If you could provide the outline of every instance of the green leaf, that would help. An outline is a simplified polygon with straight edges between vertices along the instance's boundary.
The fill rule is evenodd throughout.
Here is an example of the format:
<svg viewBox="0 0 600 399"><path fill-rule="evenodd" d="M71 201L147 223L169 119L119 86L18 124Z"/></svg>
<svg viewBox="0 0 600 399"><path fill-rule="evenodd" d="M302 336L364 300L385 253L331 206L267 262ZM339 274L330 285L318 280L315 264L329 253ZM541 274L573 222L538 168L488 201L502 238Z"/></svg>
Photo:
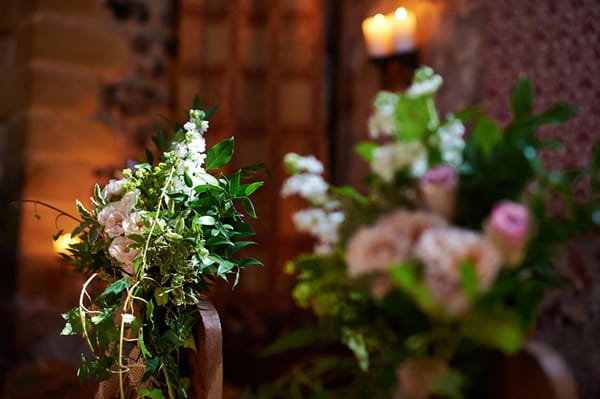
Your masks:
<svg viewBox="0 0 600 399"><path fill-rule="evenodd" d="M191 188L193 185L193 181L192 179L187 172L188 171L185 171L183 177L184 175L184 182L186 185L186 186Z"/></svg>
<svg viewBox="0 0 600 399"><path fill-rule="evenodd" d="M234 151L234 138L232 137L213 146L207 155L206 162L206 169L212 170L213 169L218 169L222 167L228 163L231 159Z"/></svg>
<svg viewBox="0 0 600 399"><path fill-rule="evenodd" d="M496 145L502 141L502 131L494 120L488 117L483 116L478 118L474 129L471 135L470 140L482 151L485 156L489 156L490 152Z"/></svg>
<svg viewBox="0 0 600 399"><path fill-rule="evenodd" d="M435 311L439 307L435 303L431 294L427 288L422 284L419 278L419 264L412 262L407 262L400 265L393 265L388 271L394 283L402 290L414 299L421 309L428 311Z"/></svg>
<svg viewBox="0 0 600 399"><path fill-rule="evenodd" d="M432 126L439 121L431 120L430 110L428 104L431 96L411 97L404 95L400 95L398 99L398 103L396 107L396 118L398 129L397 134L397 138L402 141L413 141L423 139L427 133L428 127L437 128L437 126Z"/></svg>
<svg viewBox="0 0 600 399"><path fill-rule="evenodd" d="M539 115L534 118L536 124L560 124L565 122L573 117L578 113L578 109L574 106L566 103L560 103L556 104L548 110Z"/></svg>
<svg viewBox="0 0 600 399"><path fill-rule="evenodd" d="M72 309L68 312L61 315L66 322L64 327L60 334L61 335L78 335L83 333L83 329L82 327L80 313L80 309L77 307Z"/></svg>
<svg viewBox="0 0 600 399"><path fill-rule="evenodd" d="M196 219L198 224L211 226L216 224L216 221L214 217L206 215L202 216L201 216Z"/></svg>
<svg viewBox="0 0 600 399"><path fill-rule="evenodd" d="M261 181L260 181L249 184L241 186L244 188L244 195L248 196L252 194L260 187L265 183Z"/></svg>
<svg viewBox="0 0 600 399"><path fill-rule="evenodd" d="M218 110L218 106L214 106L205 111L205 120L207 120L213 116L216 112Z"/></svg>
<svg viewBox="0 0 600 399"><path fill-rule="evenodd" d="M248 214L249 215L254 218L258 218L257 217L254 206L252 202L249 198L244 198L242 201L242 205L244 209Z"/></svg>
<svg viewBox="0 0 600 399"><path fill-rule="evenodd" d="M148 164L153 164L154 160L154 156L152 152L149 149L145 149L146 157Z"/></svg>
<svg viewBox="0 0 600 399"><path fill-rule="evenodd" d="M103 292L101 296L115 295L119 294L130 287L131 283L127 278L123 277L109 285Z"/></svg>
<svg viewBox="0 0 600 399"><path fill-rule="evenodd" d="M434 380L432 386L432 393L439 395L442 397L452 399L463 399L463 389L467 382L468 382L464 375L455 370L450 370Z"/></svg>
<svg viewBox="0 0 600 399"><path fill-rule="evenodd" d="M526 77L522 76L517 83L513 91L511 98L511 106L515 119L521 119L531 115L533 109L534 93L534 88L530 80Z"/></svg>
<svg viewBox="0 0 600 399"><path fill-rule="evenodd" d="M192 102L192 108L198 110L203 110L203 105L199 97L200 96L195 95Z"/></svg>
<svg viewBox="0 0 600 399"><path fill-rule="evenodd" d="M365 160L369 163L372 163L374 156L374 151L380 146L376 143L374 142L370 142L366 141L368 142L362 142L355 146L355 152L359 155Z"/></svg>
<svg viewBox="0 0 600 399"><path fill-rule="evenodd" d="M463 291L467 297L472 301L476 297L478 289L478 279L474 266L469 262L462 262L460 265L460 272L459 270L461 284Z"/></svg>
<svg viewBox="0 0 600 399"><path fill-rule="evenodd" d="M289 350L318 345L323 345L337 340L337 336L332 328L322 325L315 325L317 326L306 327L298 329L279 338L265 349L260 356L263 357L281 353Z"/></svg>
<svg viewBox="0 0 600 399"><path fill-rule="evenodd" d="M156 388L152 390L150 390L146 388L139 388L138 390L138 394L145 398L156 399L166 399L162 391L161 390Z"/></svg>
<svg viewBox="0 0 600 399"><path fill-rule="evenodd" d="M522 348L524 340L524 334L520 327L518 318L512 314L507 312L485 310L485 314L475 313L465 317L462 324L463 333L467 336L485 345L499 349L508 354L514 354Z"/></svg>
<svg viewBox="0 0 600 399"><path fill-rule="evenodd" d="M366 344L366 340L362 334L356 331L346 327L342 327L342 341L354 354L359 364L360 370L367 371L369 367L369 355Z"/></svg>
<svg viewBox="0 0 600 399"><path fill-rule="evenodd" d="M250 257L246 257L241 259L238 262L239 267L242 268L253 265L262 265L264 264L256 259Z"/></svg>

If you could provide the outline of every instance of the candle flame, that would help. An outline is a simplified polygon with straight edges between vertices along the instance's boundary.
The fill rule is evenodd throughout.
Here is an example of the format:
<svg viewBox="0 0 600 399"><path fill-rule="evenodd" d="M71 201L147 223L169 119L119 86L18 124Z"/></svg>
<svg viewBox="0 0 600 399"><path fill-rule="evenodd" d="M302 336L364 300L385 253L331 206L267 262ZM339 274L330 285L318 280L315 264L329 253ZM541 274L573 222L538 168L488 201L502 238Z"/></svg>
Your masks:
<svg viewBox="0 0 600 399"><path fill-rule="evenodd" d="M398 7L400 8L397 8L394 14L395 14L395 18L399 20L403 20L407 18L408 14L407 10L403 7Z"/></svg>
<svg viewBox="0 0 600 399"><path fill-rule="evenodd" d="M373 22L377 25L384 25L385 23L385 17L383 14L379 13L373 17Z"/></svg>

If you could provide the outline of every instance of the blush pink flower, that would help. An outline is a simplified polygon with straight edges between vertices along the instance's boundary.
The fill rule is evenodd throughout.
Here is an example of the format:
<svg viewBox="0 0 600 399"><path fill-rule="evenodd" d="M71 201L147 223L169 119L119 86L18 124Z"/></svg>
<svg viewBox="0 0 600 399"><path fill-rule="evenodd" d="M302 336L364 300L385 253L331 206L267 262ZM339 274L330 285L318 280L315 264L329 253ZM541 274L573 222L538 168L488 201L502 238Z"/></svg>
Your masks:
<svg viewBox="0 0 600 399"><path fill-rule="evenodd" d="M144 224L143 212L134 212L125 219L122 222L123 231L126 236L133 234L140 234L147 230Z"/></svg>
<svg viewBox="0 0 600 399"><path fill-rule="evenodd" d="M103 226L105 231L111 238L119 236L124 233L123 225L123 221L129 217L129 211L125 209L118 203L114 203L109 205L102 209L98 215L98 220L99 224Z"/></svg>
<svg viewBox="0 0 600 399"><path fill-rule="evenodd" d="M392 262L403 262L412 255L412 249L424 231L436 227L446 225L445 221L437 215L424 212L411 212L401 210L385 215L379 219L375 225L361 229L349 240L346 253L349 276L358 277L364 274L377 271L385 271Z"/></svg>
<svg viewBox="0 0 600 399"><path fill-rule="evenodd" d="M442 165L426 172L420 182L420 191L426 208L445 217L449 220L453 218L455 211L457 176L455 169L447 165Z"/></svg>
<svg viewBox="0 0 600 399"><path fill-rule="evenodd" d="M124 266L124 270L130 274L134 273L133 272L133 267L134 261L139 254L139 250L131 247L134 241L128 238L123 236L119 236L114 239L111 243L108 250L110 255Z"/></svg>
<svg viewBox="0 0 600 399"><path fill-rule="evenodd" d="M357 231L349 241L347 247L346 255L349 277L354 278L373 272L386 270L391 262L401 262L407 259L410 252L410 243L405 237L394 235L390 229L375 225L375 226L363 228Z"/></svg>
<svg viewBox="0 0 600 399"><path fill-rule="evenodd" d="M430 229L422 235L415 249L415 256L425 264L425 283L429 288L433 297L438 303L443 304L453 313L462 313L469 307L462 291L460 277L460 267L464 262L468 262L474 267L478 282L478 288L480 292L487 290L493 282L499 270L501 259L495 247L484 237L474 232L456 228L447 227Z"/></svg>
<svg viewBox="0 0 600 399"><path fill-rule="evenodd" d="M485 228L488 237L498 249L507 265L513 266L519 263L522 259L524 255L526 243L530 230L530 212L526 207L518 203L507 201L503 201L494 207Z"/></svg>

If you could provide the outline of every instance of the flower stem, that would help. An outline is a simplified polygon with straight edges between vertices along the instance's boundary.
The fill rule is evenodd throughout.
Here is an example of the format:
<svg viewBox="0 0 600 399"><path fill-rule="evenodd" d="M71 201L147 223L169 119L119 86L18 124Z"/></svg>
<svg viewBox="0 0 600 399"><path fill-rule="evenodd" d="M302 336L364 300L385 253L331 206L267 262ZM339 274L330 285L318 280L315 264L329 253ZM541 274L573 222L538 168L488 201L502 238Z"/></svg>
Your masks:
<svg viewBox="0 0 600 399"><path fill-rule="evenodd" d="M56 207L44 202L36 200L29 200L25 199L20 202L28 203L32 203L37 205L41 205L57 212L61 215L68 217L80 223L83 221L80 219Z"/></svg>

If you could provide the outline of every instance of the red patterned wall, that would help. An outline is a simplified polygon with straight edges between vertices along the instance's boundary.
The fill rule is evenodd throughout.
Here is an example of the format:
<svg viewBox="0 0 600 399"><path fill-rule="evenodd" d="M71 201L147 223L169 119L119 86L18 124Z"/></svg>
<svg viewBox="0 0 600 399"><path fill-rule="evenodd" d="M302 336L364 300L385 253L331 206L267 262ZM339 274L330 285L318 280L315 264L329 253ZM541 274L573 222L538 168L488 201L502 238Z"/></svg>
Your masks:
<svg viewBox="0 0 600 399"><path fill-rule="evenodd" d="M596 0L538 0L534 1L505 0L494 3L489 12L489 22L487 26L487 44L483 55L486 60L483 78L483 98L493 115L503 121L507 121L510 112L507 101L508 95L521 72L533 79L537 92L537 110L545 109L557 101L566 101L579 107L580 113L576 118L558 129L548 128L541 132L542 137L560 137L565 143L565 152L545 154L546 161L552 166L567 168L584 163L589 156L592 142L600 137L600 84L596 83L600 75L600 2Z"/></svg>

